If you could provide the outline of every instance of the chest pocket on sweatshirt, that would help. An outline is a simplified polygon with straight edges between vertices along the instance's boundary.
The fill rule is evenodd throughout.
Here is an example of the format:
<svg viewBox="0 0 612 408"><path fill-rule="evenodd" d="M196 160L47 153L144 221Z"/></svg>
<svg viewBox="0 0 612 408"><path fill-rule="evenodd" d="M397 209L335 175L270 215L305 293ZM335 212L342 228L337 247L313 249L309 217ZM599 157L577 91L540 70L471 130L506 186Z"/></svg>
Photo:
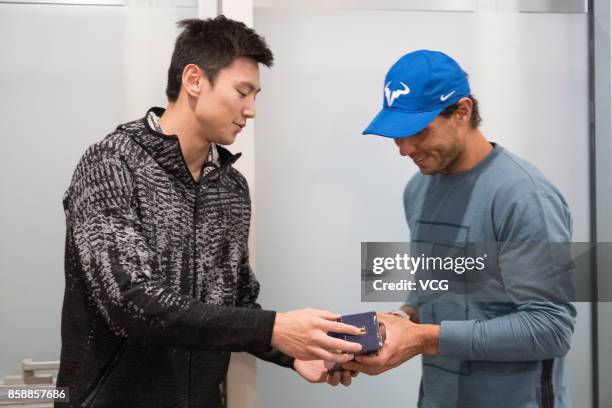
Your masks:
<svg viewBox="0 0 612 408"><path fill-rule="evenodd" d="M451 245L458 247L464 247L469 239L469 233L470 227L458 224L442 222L420 220L416 220L415 226L415 230L412 235L414 241Z"/></svg>
<svg viewBox="0 0 612 408"><path fill-rule="evenodd" d="M465 276L463 272L456 268L460 265L459 261L464 262L468 254L469 227L455 224L429 221L418 220L413 231L413 243L411 247L412 256L421 258L421 266L417 271L419 303L423 304L432 301L449 301L454 302L458 299L454 294L465 293ZM447 280L450 286L449 290L438 290L438 285L434 284ZM431 286L427 285L427 281L431 281ZM428 289L424 289L423 283Z"/></svg>

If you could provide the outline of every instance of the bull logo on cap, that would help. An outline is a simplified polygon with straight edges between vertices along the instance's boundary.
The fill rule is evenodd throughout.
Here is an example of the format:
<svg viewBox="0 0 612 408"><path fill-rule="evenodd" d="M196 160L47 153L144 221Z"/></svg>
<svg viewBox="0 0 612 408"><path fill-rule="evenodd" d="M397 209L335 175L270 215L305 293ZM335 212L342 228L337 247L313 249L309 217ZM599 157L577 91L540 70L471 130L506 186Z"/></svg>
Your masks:
<svg viewBox="0 0 612 408"><path fill-rule="evenodd" d="M399 89L391 91L389 88L391 81L389 81L385 86L384 92L387 103L389 107L391 107L396 99L400 96L405 95L410 93L410 89L405 83L401 82L399 83L405 88L403 89Z"/></svg>

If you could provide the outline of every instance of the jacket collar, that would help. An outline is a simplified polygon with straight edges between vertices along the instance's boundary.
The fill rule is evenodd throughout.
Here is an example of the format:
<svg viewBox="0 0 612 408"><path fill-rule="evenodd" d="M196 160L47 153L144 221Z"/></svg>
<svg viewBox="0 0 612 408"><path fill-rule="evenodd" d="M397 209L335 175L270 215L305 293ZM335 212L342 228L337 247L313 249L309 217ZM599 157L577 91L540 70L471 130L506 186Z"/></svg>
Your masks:
<svg viewBox="0 0 612 408"><path fill-rule="evenodd" d="M145 117L138 121L131 123L139 128L137 132L132 132L132 138L168 173L172 175L188 185L196 183L189 170L181 151L179 139L176 135L166 135L156 131L155 129L151 127L147 118L151 111L160 117L164 113L165 109L158 107L153 107L147 111ZM221 146L217 145L217 149L219 154L220 169L231 166L241 155L241 153L233 154L229 151ZM124 128L131 125L127 124Z"/></svg>

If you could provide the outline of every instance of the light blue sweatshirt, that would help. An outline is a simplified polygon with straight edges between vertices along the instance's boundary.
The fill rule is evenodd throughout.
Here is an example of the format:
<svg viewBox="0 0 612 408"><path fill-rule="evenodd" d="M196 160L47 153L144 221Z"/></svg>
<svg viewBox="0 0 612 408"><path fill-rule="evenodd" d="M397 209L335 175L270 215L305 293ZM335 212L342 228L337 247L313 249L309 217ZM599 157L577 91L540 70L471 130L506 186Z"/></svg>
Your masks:
<svg viewBox="0 0 612 408"><path fill-rule="evenodd" d="M564 375L564 356L569 350L576 314L575 308L569 303L522 301L500 303L466 302L462 304L427 303L411 297L410 303L418 307L421 323L441 324L440 356L423 356L423 374L418 407L488 408L571 407ZM559 192L535 167L496 144L490 154L474 168L456 175L430 175L416 174L407 185L404 196L404 203L412 241L431 242L516 242L571 242L571 216L565 201ZM503 247L495 256L502 279L512 299L512 291L526 283L519 253L504 253Z"/></svg>

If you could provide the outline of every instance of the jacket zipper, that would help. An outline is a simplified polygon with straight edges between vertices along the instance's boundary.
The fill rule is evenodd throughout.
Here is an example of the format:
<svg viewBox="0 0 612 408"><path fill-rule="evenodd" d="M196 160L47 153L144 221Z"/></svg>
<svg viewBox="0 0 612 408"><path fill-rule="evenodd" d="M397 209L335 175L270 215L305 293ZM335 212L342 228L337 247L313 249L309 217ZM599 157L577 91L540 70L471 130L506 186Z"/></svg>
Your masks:
<svg viewBox="0 0 612 408"><path fill-rule="evenodd" d="M192 280L193 278L192 287L192 297L195 298L196 296L197 272L197 261L196 257L197 241L197 226L198 204L198 197L199 183L195 182L195 198L193 220L193 242L192 246L193 258L192 256L193 261ZM191 392L192 386L191 382L192 368L192 350L189 350L188 367L188 407L191 408Z"/></svg>
<svg viewBox="0 0 612 408"><path fill-rule="evenodd" d="M203 175L199 182L194 180L195 194L195 198L193 220L193 243L192 247L193 255L193 262L192 280L193 278L192 287L192 297L196 299L197 271L197 260L196 256L197 246L197 226L198 204L198 193L204 184L207 178L221 169L221 166L205 175ZM191 408L191 393L192 385L191 381L192 367L192 350L189 350L188 361L188 407Z"/></svg>
<svg viewBox="0 0 612 408"><path fill-rule="evenodd" d="M112 370L125 349L127 345L127 341L124 337L121 342L112 356L107 362L101 371L101 375L96 379L94 388L88 393L86 398L81 402L81 407L88 407L94 401L101 389L105 383Z"/></svg>

